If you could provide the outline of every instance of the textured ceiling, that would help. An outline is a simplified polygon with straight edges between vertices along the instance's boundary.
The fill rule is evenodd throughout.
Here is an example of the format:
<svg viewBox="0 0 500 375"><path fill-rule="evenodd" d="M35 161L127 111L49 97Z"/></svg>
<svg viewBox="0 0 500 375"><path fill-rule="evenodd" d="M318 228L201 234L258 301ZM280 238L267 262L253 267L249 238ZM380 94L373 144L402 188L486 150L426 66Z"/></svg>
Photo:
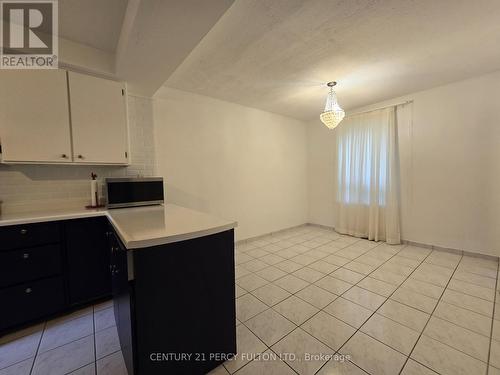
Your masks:
<svg viewBox="0 0 500 375"><path fill-rule="evenodd" d="M128 1L129 0L58 0L59 8L59 35L63 38L109 52L114 52L119 38L122 24Z"/></svg>
<svg viewBox="0 0 500 375"><path fill-rule="evenodd" d="M327 90L322 84L330 80L338 81L337 91L340 104L347 109L352 108L500 69L500 0L260 0L237 0L167 81L166 86L237 103L306 120L313 118L322 111Z"/></svg>

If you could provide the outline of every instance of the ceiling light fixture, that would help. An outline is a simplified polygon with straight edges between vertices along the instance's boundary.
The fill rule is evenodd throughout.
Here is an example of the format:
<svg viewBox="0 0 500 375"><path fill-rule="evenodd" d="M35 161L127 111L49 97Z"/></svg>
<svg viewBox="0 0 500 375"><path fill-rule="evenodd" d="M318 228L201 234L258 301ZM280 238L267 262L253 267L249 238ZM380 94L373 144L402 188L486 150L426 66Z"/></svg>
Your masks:
<svg viewBox="0 0 500 375"><path fill-rule="evenodd" d="M333 129L338 126L343 119L345 115L345 113L338 103L336 95L333 89L333 87L337 84L334 80L333 82L328 82L327 85L330 89L330 91L328 94L324 111L320 115L321 120L329 129Z"/></svg>

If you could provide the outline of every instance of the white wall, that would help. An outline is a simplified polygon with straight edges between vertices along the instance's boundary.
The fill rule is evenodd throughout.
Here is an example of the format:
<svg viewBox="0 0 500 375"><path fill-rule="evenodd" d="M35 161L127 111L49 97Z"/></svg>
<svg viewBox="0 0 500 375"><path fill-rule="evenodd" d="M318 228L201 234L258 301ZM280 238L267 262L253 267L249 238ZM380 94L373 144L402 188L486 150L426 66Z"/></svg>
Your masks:
<svg viewBox="0 0 500 375"><path fill-rule="evenodd" d="M401 168L402 236L407 240L443 247L459 249L500 256L500 72L491 74L412 94L360 109L353 112L413 99L413 124L407 121L401 121L398 128L399 133ZM333 226L334 172L335 157L333 150L335 131L329 132L318 120L310 123L308 129L309 159L309 222Z"/></svg>
<svg viewBox="0 0 500 375"><path fill-rule="evenodd" d="M155 98L154 105L156 150L158 171L166 180L167 201L238 221L237 239L243 239L301 224L307 222L307 137L306 126L303 122L282 116L206 97L166 88L162 88Z"/></svg>

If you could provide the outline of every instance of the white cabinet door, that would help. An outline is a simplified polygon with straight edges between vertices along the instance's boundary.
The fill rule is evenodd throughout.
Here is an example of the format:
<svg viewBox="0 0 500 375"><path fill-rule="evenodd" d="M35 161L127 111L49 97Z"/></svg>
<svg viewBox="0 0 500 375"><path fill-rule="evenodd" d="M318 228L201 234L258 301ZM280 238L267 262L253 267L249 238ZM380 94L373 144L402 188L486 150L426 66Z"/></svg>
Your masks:
<svg viewBox="0 0 500 375"><path fill-rule="evenodd" d="M0 142L2 146L2 162L38 162L42 163L71 162L71 145L66 70L2 70L0 74Z"/></svg>
<svg viewBox="0 0 500 375"><path fill-rule="evenodd" d="M68 71L73 148L73 158L76 163L107 164L128 164L128 137L125 87L123 83L94 77Z"/></svg>

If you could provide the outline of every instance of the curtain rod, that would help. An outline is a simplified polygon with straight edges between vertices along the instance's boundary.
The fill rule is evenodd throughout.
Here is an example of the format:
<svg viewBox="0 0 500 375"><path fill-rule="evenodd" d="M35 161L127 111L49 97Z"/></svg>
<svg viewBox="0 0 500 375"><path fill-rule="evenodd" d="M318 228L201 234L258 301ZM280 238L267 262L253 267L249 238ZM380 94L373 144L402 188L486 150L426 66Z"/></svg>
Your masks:
<svg viewBox="0 0 500 375"><path fill-rule="evenodd" d="M361 114L373 111L387 108L392 107L396 107L402 105L407 105L405 104L413 103L413 99L409 100L388 105L374 108L372 109L367 110L358 112L348 113L347 116L349 116Z"/></svg>

